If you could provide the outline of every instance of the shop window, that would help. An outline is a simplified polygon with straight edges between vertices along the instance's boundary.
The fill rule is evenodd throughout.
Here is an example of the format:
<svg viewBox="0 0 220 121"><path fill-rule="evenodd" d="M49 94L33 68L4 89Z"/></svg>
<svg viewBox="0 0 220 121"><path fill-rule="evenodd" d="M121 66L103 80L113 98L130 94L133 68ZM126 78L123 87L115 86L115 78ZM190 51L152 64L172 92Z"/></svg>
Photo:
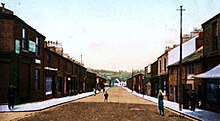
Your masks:
<svg viewBox="0 0 220 121"><path fill-rule="evenodd" d="M46 77L46 95L52 94L52 77Z"/></svg>
<svg viewBox="0 0 220 121"><path fill-rule="evenodd" d="M218 95L219 97L218 92L219 92L218 88L218 84L216 83L207 83L207 89L206 93L207 97L206 98L207 102L215 104L219 103L218 102Z"/></svg>

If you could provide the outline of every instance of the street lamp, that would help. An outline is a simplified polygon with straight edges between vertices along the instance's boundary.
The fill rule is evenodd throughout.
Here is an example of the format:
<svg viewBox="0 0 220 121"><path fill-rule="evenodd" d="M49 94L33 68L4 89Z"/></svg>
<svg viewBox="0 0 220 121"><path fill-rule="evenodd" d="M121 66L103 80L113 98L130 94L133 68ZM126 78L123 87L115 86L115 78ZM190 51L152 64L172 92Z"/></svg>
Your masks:
<svg viewBox="0 0 220 121"><path fill-rule="evenodd" d="M183 100L182 95L183 91L182 86L182 11L186 10L181 8L184 6L180 6L180 9L176 9L180 11L180 58L179 62L180 68L179 83L178 87L179 85L179 95L180 93L179 98L180 96L179 101L179 110L182 110L182 102Z"/></svg>

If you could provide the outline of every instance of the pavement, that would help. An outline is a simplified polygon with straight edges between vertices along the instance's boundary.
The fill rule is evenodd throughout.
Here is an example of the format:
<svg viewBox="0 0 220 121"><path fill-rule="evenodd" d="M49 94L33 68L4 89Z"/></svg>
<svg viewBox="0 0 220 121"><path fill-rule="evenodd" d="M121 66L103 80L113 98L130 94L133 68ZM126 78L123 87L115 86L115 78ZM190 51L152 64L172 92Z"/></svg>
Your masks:
<svg viewBox="0 0 220 121"><path fill-rule="evenodd" d="M195 119L205 121L220 121L220 113L217 113L209 111L196 108L195 112L188 109L182 109L180 112L179 108L179 104L178 103L165 100L164 101L164 106L167 108L180 113L184 115L186 115ZM122 88L126 89L129 92L133 93L135 95L150 101L157 104L158 103L158 99L154 97L149 96L137 93L138 92L132 92L129 88L125 87Z"/></svg>
<svg viewBox="0 0 220 121"><path fill-rule="evenodd" d="M49 108L50 107L51 107L61 104L71 101L77 100L83 98L90 96L94 94L93 90L92 92L88 92L72 96L70 96L59 98L55 98L43 101L37 102L27 103L23 104L15 105L15 108L11 110L8 109L8 105L0 105L0 112L24 112L33 111L37 111ZM98 90L97 93L99 93Z"/></svg>
<svg viewBox="0 0 220 121"><path fill-rule="evenodd" d="M64 97L62 98L56 98L48 100L37 102L27 103L25 104L15 105L15 107L13 110L9 110L7 106L8 105L0 105L0 112L22 112L37 111L45 109L51 107L61 104L71 101L76 100L90 96L94 94L94 92L88 92L80 94L77 95ZM179 105L178 103L165 100L164 101L164 106L167 108L180 113L194 118L199 120L206 121L219 121L220 119L220 114L218 113L213 112L196 108L196 110L194 111L189 110L185 109L179 110ZM142 98L150 101L156 104L157 104L158 101L157 98L141 94L137 93L138 92L133 92L129 89L126 87L122 87L133 94ZM99 93L98 91L97 93Z"/></svg>

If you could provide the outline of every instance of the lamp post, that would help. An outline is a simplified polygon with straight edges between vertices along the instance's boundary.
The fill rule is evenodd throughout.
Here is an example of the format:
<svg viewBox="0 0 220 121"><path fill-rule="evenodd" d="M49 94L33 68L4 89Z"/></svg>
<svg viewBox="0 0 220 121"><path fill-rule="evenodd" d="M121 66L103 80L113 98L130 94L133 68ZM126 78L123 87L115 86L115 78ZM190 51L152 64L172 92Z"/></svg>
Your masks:
<svg viewBox="0 0 220 121"><path fill-rule="evenodd" d="M186 10L181 8L184 6L180 6L180 9L176 9L180 11L180 58L179 63L180 67L179 65L180 69L179 73L180 71L179 76L179 86L178 84L179 88L179 110L182 110L182 104L183 98L182 94L183 96L182 82L182 11Z"/></svg>
<svg viewBox="0 0 220 121"><path fill-rule="evenodd" d="M134 90L134 83L133 72L133 68L132 70L132 93Z"/></svg>

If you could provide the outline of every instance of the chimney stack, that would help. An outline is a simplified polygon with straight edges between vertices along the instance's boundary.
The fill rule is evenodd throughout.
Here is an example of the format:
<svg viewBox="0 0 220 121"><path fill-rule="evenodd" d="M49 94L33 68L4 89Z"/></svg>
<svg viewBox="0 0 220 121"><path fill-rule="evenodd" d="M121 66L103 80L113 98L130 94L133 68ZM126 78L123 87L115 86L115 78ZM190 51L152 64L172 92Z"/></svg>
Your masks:
<svg viewBox="0 0 220 121"><path fill-rule="evenodd" d="M4 12L5 7L5 3L1 3L2 7L2 12Z"/></svg>

